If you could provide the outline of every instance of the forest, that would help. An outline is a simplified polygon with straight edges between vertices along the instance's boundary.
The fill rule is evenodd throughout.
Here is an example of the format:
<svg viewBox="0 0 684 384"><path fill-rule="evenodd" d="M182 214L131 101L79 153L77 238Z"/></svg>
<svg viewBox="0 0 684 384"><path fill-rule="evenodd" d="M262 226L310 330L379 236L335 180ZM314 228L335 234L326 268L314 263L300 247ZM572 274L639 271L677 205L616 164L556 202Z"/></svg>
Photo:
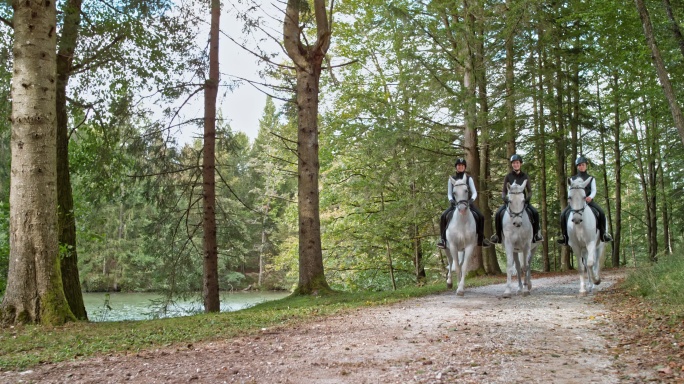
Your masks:
<svg viewBox="0 0 684 384"><path fill-rule="evenodd" d="M57 256L63 282L62 289L76 318L82 318L71 301L78 291L152 291L175 295L201 295L207 288L207 237L214 234L217 289L284 289L306 293L321 287L347 291L380 291L445 280L445 253L437 248L440 214L448 205L445 188L456 158L464 157L479 192L477 202L485 217L485 236L493 235L493 214L502 203L501 190L512 154L520 154L533 186L532 204L539 210L544 241L534 257L532 269L547 272L575 269L570 249L557 244L560 213L567 203L566 179L575 173L575 159L582 155L589 159L589 173L597 179L597 202L605 210L613 240L607 247L607 266L641 266L675 254L683 239L682 189L684 122L680 109L684 79L684 38L680 30L684 6L669 1L549 0L397 1L362 0L210 1L122 0L118 1L60 0L55 6L54 92L55 120L47 129L56 139L56 156L43 159L55 168L56 218ZM16 235L11 217L19 134L23 127L13 113L20 96L13 90L27 62L17 47L23 34L18 1L0 3L0 216L0 287L7 298L11 290L13 246L36 237ZM260 88L266 103L260 117L258 135L253 141L222 112L221 99L239 86ZM214 50L250 52L261 79L235 78L217 61ZM506 262L502 246L477 249L470 269L473 274L501 274ZM207 227L207 179L215 184L215 201L210 204L216 227ZM202 97L209 89L218 94L213 117L207 120L208 104ZM217 29L219 16L225 23L240 24L238 36ZM206 135L181 144L179 136L203 128ZM304 275L323 284L303 287ZM216 127L208 136L207 121Z"/></svg>

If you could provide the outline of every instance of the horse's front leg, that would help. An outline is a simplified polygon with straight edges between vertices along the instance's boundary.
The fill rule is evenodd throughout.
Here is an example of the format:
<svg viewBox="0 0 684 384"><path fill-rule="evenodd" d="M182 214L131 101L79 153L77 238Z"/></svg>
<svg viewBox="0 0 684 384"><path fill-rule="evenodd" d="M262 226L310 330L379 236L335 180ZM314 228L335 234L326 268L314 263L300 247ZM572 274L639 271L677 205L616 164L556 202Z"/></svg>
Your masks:
<svg viewBox="0 0 684 384"><path fill-rule="evenodd" d="M464 296L465 278L465 271L467 271L468 263L469 260L474 248L475 247L471 245L467 245L462 253L462 264L458 266L460 270L458 276L459 282L456 293L459 296Z"/></svg>
<svg viewBox="0 0 684 384"><path fill-rule="evenodd" d="M589 283L593 292L593 286L600 284L600 263L598 255L599 249L599 245L595 242L590 242L587 247L587 255L588 259L587 266Z"/></svg>
<svg viewBox="0 0 684 384"><path fill-rule="evenodd" d="M511 298L511 277L515 269L515 261L512 259L516 256L512 249L512 245L505 245L506 254L507 260L507 281L505 290L503 296L505 298Z"/></svg>
<svg viewBox="0 0 684 384"><path fill-rule="evenodd" d="M586 285L585 281L586 267L584 257L582 251L577 247L573 247L573 252L576 256L577 263L580 280L580 284L579 295L582 296L586 296L587 294Z"/></svg>
<svg viewBox="0 0 684 384"><path fill-rule="evenodd" d="M447 256L447 275L446 282L448 290L453 288L452 276L453 262L454 259L449 248L445 248L445 252Z"/></svg>
<svg viewBox="0 0 684 384"><path fill-rule="evenodd" d="M523 296L529 296L531 287L530 280L530 273L529 269L530 269L528 262L528 256L530 253L530 247L525 247L522 253L520 253L520 257L521 267L519 271L519 282L521 279L525 282L521 286Z"/></svg>
<svg viewBox="0 0 684 384"><path fill-rule="evenodd" d="M521 253L517 252L519 253L514 252L513 255L514 255L513 259L517 278L518 282L518 287L517 294L521 293L523 288L523 284L522 281L523 277L521 273L521 263L520 261Z"/></svg>

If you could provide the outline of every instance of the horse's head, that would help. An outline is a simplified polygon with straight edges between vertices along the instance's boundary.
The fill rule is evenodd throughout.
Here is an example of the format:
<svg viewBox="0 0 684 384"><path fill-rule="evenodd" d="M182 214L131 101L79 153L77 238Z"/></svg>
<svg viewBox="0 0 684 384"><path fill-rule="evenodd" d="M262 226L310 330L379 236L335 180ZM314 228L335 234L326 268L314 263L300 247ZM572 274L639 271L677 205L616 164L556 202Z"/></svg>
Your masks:
<svg viewBox="0 0 684 384"><path fill-rule="evenodd" d="M453 197L457 203L457 207L460 213L464 213L468 211L469 203L469 189L468 185L464 179L460 179L456 180L451 178L453 188L452 189Z"/></svg>
<svg viewBox="0 0 684 384"><path fill-rule="evenodd" d="M507 184L508 194L508 212L512 220L512 224L516 227L521 227L523 222L522 217L525 207L525 188L527 181L526 179L520 186L515 182L512 184Z"/></svg>
<svg viewBox="0 0 684 384"><path fill-rule="evenodd" d="M577 225L583 222L583 212L587 206L586 199L586 186L591 182L591 178L584 180L577 178L574 180L568 178L569 193L568 198L568 204L572 213L572 222Z"/></svg>

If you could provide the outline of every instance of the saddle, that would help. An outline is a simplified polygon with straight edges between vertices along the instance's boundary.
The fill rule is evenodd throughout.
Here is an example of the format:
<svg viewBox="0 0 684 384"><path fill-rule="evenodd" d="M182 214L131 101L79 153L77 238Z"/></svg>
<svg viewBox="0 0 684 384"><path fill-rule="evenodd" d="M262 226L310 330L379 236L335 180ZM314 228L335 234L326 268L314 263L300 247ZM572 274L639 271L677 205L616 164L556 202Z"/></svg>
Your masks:
<svg viewBox="0 0 684 384"><path fill-rule="evenodd" d="M597 209L591 206L589 206L589 207L594 215L596 219L596 222L599 223L599 216L600 218L599 211ZM598 228L598 225L597 226Z"/></svg>

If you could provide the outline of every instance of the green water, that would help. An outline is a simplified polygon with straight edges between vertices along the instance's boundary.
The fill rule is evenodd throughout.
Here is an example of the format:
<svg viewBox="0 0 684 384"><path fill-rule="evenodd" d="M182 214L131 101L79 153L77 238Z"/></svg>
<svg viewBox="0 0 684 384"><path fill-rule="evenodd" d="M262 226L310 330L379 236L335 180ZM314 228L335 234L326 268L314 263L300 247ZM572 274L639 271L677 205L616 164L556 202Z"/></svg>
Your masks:
<svg viewBox="0 0 684 384"><path fill-rule="evenodd" d="M162 302L162 296L154 293L84 293L83 297L89 320L95 322L131 320L144 320L158 318L186 316L203 312L203 304L200 296L185 300L178 300L165 306ZM238 292L230 293L226 292L220 295L221 307L221 312L235 311L253 306L262 302L280 299L288 296L290 292Z"/></svg>

